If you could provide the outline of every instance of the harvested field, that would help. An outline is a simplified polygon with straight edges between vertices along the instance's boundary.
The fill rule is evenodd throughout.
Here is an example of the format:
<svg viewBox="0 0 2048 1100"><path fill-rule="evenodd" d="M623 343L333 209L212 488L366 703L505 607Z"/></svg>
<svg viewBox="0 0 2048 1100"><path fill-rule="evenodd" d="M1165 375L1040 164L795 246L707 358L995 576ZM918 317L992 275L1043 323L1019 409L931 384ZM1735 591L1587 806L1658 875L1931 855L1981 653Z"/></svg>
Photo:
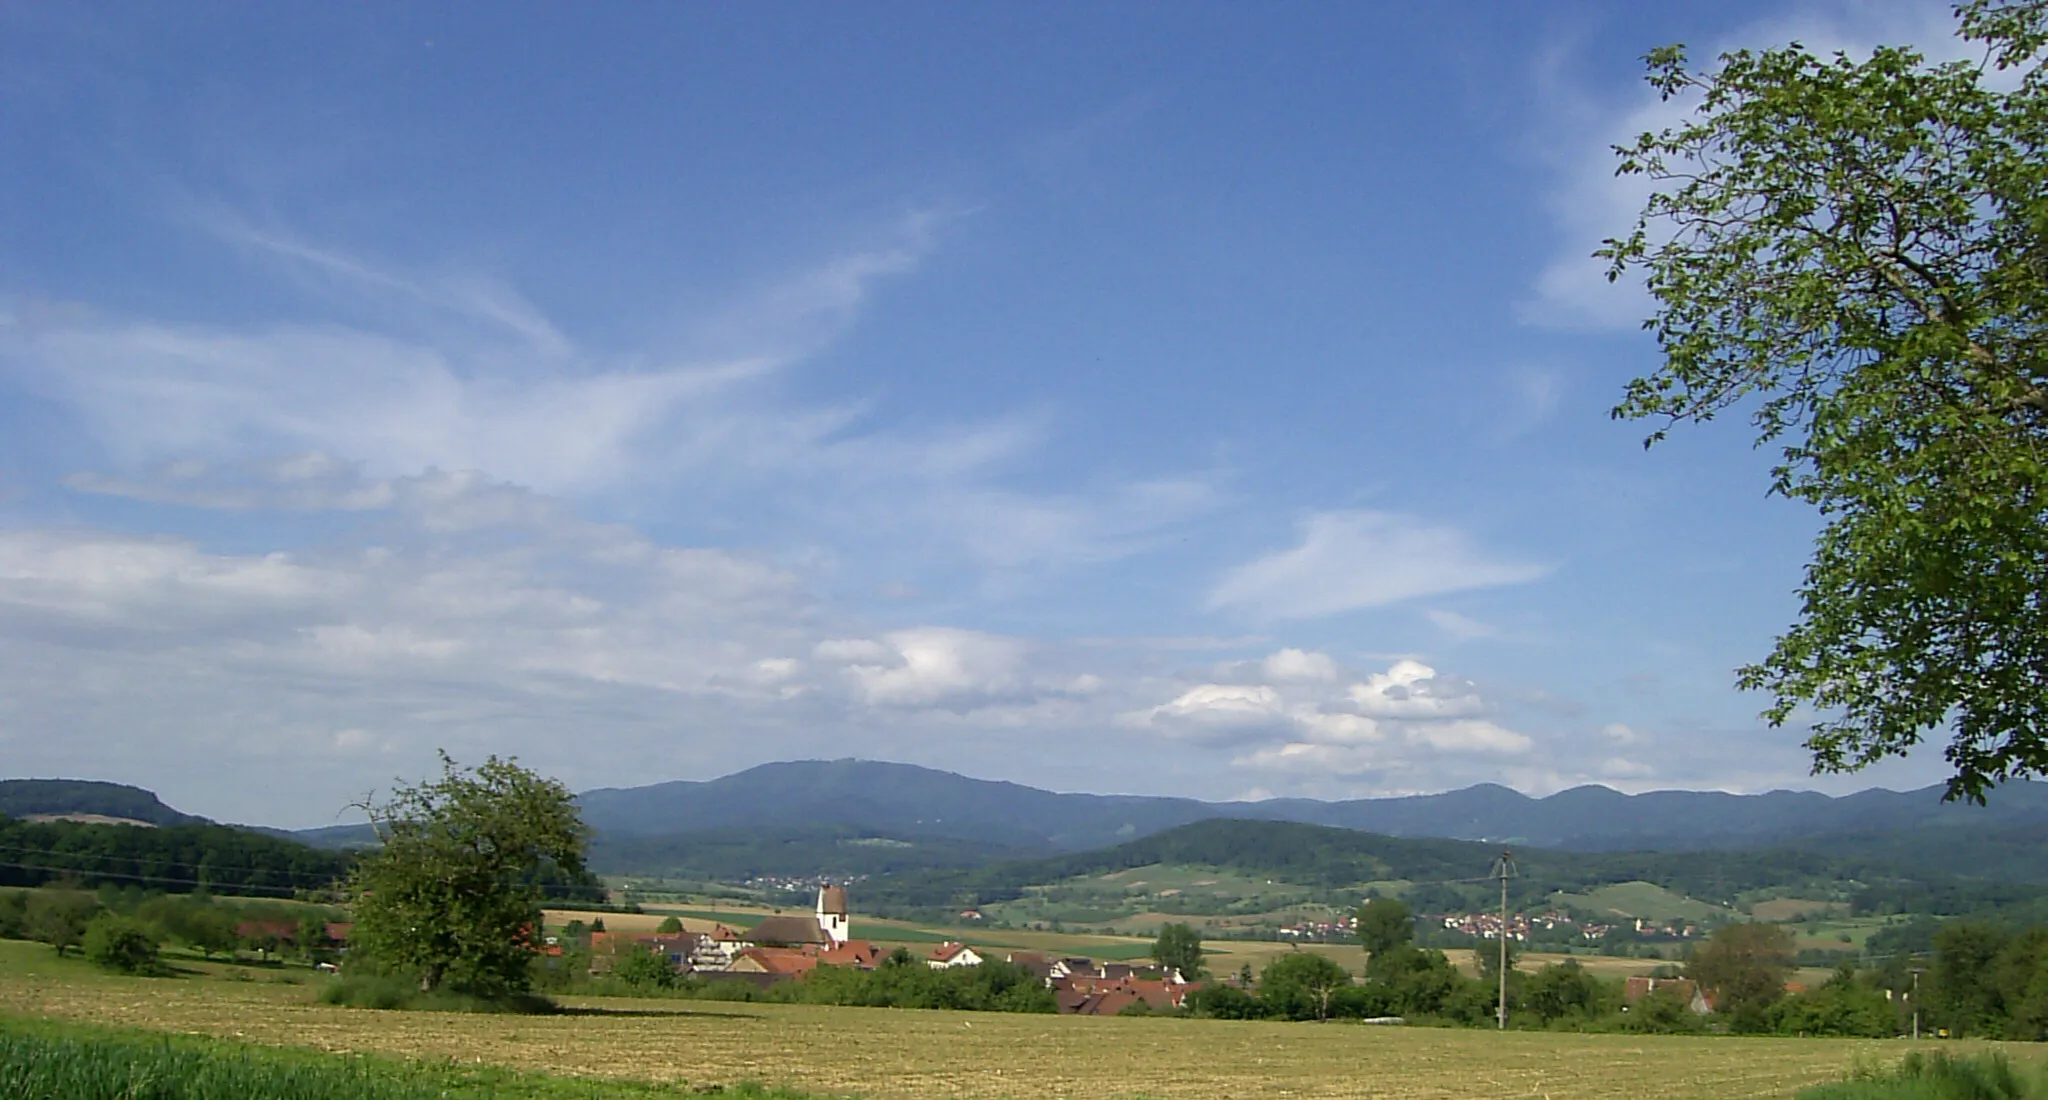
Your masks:
<svg viewBox="0 0 2048 1100"><path fill-rule="evenodd" d="M1439 1098L1479 1096L1640 1097L1648 1080L1662 1097L1734 1098L1779 1095L1904 1052L1902 1042L1603 1036L1162 1019L1057 1017L670 1001L575 1001L592 1015L518 1017L355 1010L312 1004L309 986L191 979L154 980L101 977L76 964L53 965L44 947L0 943L0 1010L339 1051L374 1052L427 1060L491 1064L576 1076L715 1084L752 1080L802 1089L875 1098L1118 1096L1181 1098L1244 1096ZM2017 1059L2038 1055L2022 1046L2011 1048Z"/></svg>

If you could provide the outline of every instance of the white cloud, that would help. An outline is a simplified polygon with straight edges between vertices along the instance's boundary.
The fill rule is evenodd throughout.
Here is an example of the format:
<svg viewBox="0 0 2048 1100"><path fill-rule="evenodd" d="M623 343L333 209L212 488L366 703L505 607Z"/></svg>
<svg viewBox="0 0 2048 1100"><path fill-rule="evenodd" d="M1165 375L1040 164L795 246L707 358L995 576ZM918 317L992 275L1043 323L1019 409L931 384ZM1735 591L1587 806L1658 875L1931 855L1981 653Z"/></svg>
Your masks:
<svg viewBox="0 0 2048 1100"><path fill-rule="evenodd" d="M1449 762L1517 758L1533 749L1533 739L1486 716L1490 709L1471 686L1414 661L1401 660L1388 669L1345 684L1340 670L1329 664L1336 676L1277 676L1267 683L1211 682L1184 687L1167 702L1123 714L1121 724L1183 741L1236 748L1233 767L1291 777L1292 782L1332 780L1372 782L1398 776L1418 779ZM1263 662L1219 666L1218 671L1264 672L1277 660L1283 671L1307 665L1321 671L1327 656L1285 649Z"/></svg>
<svg viewBox="0 0 2048 1100"><path fill-rule="evenodd" d="M1022 492L999 483L1045 445L1044 417L1019 415L912 430L871 428L861 403L805 404L789 399L781 376L846 332L883 283L917 270L953 212L917 212L884 229L866 246L821 259L704 318L682 348L605 354L585 349L514 292L479 277L396 274L353 256L213 214L205 219L221 238L371 306L373 321L224 326L121 319L79 310L33 323L0 317L0 369L75 417L114 469L75 472L66 483L78 491L220 510L373 511L403 506L406 490L423 496L450 479L475 478L507 487L497 506L522 506L543 494L664 496L677 509L743 500L765 524L787 520L832 540L853 559L933 559L1007 573L1113 560L1155 546L1164 531L1222 503L1204 476L1169 476L1110 482L1071 492ZM460 485L462 506L475 510L494 503Z"/></svg>
<svg viewBox="0 0 2048 1100"><path fill-rule="evenodd" d="M1601 727L1600 731L1601 735L1619 745L1628 745L1637 743L1644 739L1644 735L1626 724L1617 722L1607 724Z"/></svg>
<svg viewBox="0 0 2048 1100"><path fill-rule="evenodd" d="M1456 718L1480 713L1485 707L1469 684L1439 677L1433 668L1413 660L1404 659L1395 662L1386 672L1372 674L1365 681L1353 684L1349 690L1350 701L1364 714L1391 718Z"/></svg>
<svg viewBox="0 0 2048 1100"><path fill-rule="evenodd" d="M975 705L1019 692L1026 648L1019 640L978 632L951 628L930 627L891 632L883 637L880 658L872 663L851 663L845 669L867 703L888 706L919 706L936 704Z"/></svg>
<svg viewBox="0 0 2048 1100"><path fill-rule="evenodd" d="M1408 599L1463 590L1529 582L1546 574L1546 567L1495 559L1479 550L1462 531L1400 515L1366 510L1314 514L1301 524L1301 545L1265 556L1229 571L1209 594L1208 607L1262 619L1308 618L1394 603Z"/></svg>
<svg viewBox="0 0 2048 1100"><path fill-rule="evenodd" d="M1430 609L1424 613L1429 621L1445 634L1458 641L1465 641L1499 636L1499 628L1457 612L1441 609Z"/></svg>
<svg viewBox="0 0 2048 1100"><path fill-rule="evenodd" d="M1190 688L1171 700L1145 711L1126 716L1127 724L1151 727L1182 735L1210 736L1281 727L1287 723L1287 707L1282 695L1272 687L1264 685L1204 684Z"/></svg>
<svg viewBox="0 0 2048 1100"><path fill-rule="evenodd" d="M1335 661L1325 654L1305 651L1293 648L1285 648L1264 659L1261 666L1267 678L1276 681L1325 681L1337 679L1339 672Z"/></svg>

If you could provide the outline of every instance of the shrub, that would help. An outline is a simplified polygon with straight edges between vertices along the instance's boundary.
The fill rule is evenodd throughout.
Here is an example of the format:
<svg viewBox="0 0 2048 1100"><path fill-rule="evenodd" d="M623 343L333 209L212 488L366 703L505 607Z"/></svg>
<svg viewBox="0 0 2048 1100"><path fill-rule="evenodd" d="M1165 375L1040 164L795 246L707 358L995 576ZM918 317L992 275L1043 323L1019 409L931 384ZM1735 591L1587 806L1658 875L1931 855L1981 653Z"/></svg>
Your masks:
<svg viewBox="0 0 2048 1100"><path fill-rule="evenodd" d="M137 923L112 913L104 913L90 921L83 934L83 953L88 960L104 969L133 974L155 973L159 968L158 945L154 936Z"/></svg>
<svg viewBox="0 0 2048 1100"><path fill-rule="evenodd" d="M2042 1095L2041 1090L2030 1088L2002 1054L1955 1058L1939 1052L1926 1056L1914 1051L1892 1070L1859 1074L1846 1082L1810 1087L1796 1094L1798 1100L2028 1100Z"/></svg>
<svg viewBox="0 0 2048 1100"><path fill-rule="evenodd" d="M421 992L415 983L390 975L351 975L329 983L321 989L317 999L324 1004L379 1010L406 1010L519 1014L546 1014L556 1011L556 1005L548 998L530 994L485 997L462 993L444 988L428 992Z"/></svg>
<svg viewBox="0 0 2048 1100"><path fill-rule="evenodd" d="M666 957L644 946L632 945L616 957L611 973L615 979L633 988L643 990L663 990L677 985L678 973Z"/></svg>

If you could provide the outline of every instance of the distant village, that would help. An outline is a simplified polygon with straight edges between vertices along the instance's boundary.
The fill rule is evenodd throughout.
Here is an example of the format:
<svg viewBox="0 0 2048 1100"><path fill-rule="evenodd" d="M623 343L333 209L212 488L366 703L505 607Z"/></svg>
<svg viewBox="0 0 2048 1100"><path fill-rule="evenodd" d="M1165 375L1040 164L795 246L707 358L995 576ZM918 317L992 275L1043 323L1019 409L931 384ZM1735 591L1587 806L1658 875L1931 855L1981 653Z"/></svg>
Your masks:
<svg viewBox="0 0 2048 1100"><path fill-rule="evenodd" d="M1534 915L1510 914L1506 922L1507 936L1514 941L1577 942L1596 943L1607 939L1619 928L1625 928L1642 939L1691 939L1700 931L1700 925L1682 920L1660 921L1632 918L1618 924L1585 921L1557 909ZM1422 919L1440 925L1446 932L1482 940L1499 940L1504 925L1498 912L1466 912L1424 915ZM1279 928L1276 933L1284 939L1306 942L1335 942L1348 940L1356 936L1356 916L1324 921L1304 921Z"/></svg>
<svg viewBox="0 0 2048 1100"><path fill-rule="evenodd" d="M709 932L650 932L594 931L589 936L592 974L606 974L628 951L651 950L681 973L706 981L737 981L764 987L780 981L801 980L822 965L871 970L880 966L891 953L871 941L852 938L847 888L831 883L817 887L816 912L806 915L774 915L743 931L718 923ZM1007 952L1000 959L1030 973L1052 991L1061 1013L1116 1016L1141 1001L1154 1010L1178 1009L1194 986L1179 971L1028 952ZM926 950L921 960L932 969L979 966L990 958L964 942L945 942ZM552 939L545 950L559 957L563 950Z"/></svg>

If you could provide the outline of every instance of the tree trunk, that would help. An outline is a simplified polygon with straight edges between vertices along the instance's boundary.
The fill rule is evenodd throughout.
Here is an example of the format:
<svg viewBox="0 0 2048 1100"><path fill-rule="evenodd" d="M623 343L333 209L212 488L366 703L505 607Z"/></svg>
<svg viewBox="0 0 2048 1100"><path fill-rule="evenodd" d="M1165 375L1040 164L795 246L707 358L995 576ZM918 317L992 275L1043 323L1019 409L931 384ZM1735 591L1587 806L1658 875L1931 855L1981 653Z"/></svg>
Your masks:
<svg viewBox="0 0 2048 1100"><path fill-rule="evenodd" d="M420 993L432 993L443 978L443 965L435 964L428 967L421 977L419 985Z"/></svg>

